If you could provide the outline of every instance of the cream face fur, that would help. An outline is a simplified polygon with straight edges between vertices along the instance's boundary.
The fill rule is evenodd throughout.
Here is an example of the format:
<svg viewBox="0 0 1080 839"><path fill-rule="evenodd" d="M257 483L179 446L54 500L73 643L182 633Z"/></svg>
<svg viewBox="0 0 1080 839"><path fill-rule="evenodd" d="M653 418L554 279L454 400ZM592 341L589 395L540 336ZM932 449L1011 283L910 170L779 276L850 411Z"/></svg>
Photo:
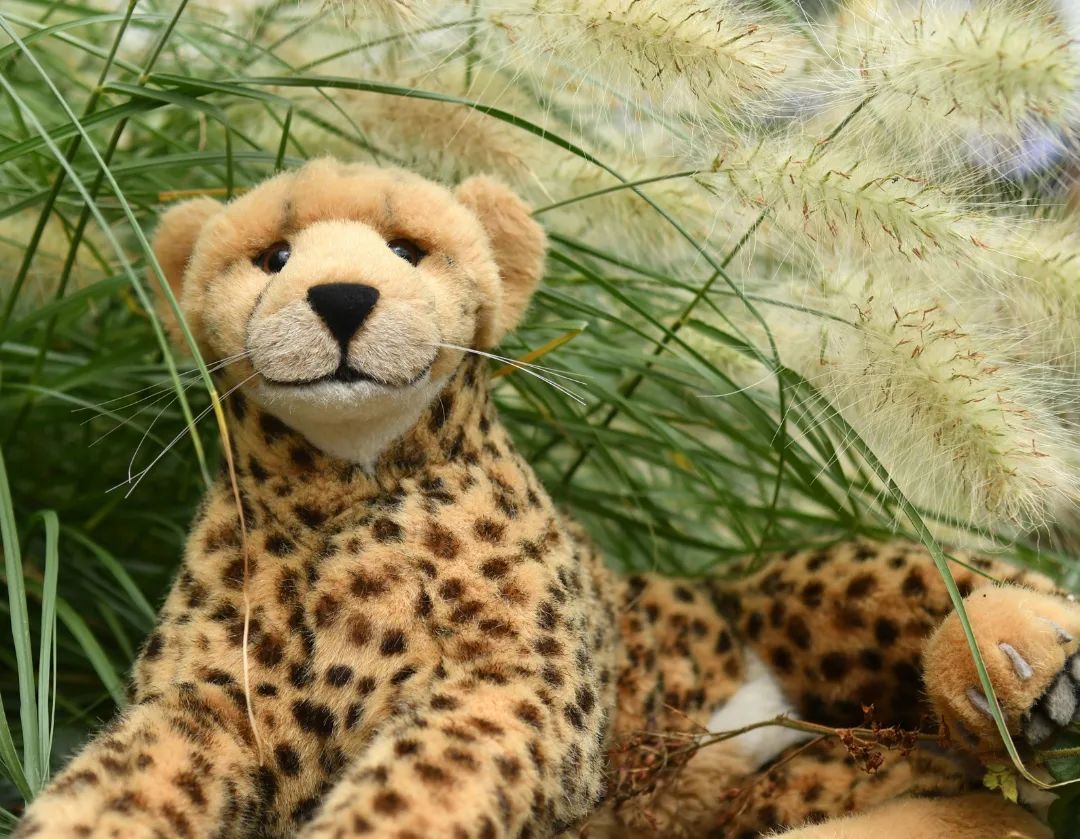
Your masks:
<svg viewBox="0 0 1080 839"><path fill-rule="evenodd" d="M155 250L206 361L240 357L224 368L226 387L242 387L249 397L331 455L370 467L385 448L413 425L462 360L464 353L446 346L485 348L494 345L519 319L542 270L543 234L520 200L499 183L483 177L469 179L454 193L410 173L319 159L296 172L276 176L225 207L205 198L179 205L165 214L155 239ZM371 304L349 316L356 296L316 307L314 294L326 286L356 290Z"/></svg>

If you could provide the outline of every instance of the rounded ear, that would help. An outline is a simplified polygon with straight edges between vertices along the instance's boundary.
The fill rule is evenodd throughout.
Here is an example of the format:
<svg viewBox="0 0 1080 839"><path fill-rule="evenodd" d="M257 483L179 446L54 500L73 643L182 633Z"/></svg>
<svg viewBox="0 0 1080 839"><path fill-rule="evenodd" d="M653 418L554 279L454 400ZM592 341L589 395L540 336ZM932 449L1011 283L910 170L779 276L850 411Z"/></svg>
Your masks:
<svg viewBox="0 0 1080 839"><path fill-rule="evenodd" d="M153 236L152 248L166 280L175 297L180 298L186 269L194 251L197 240L207 221L222 211L222 205L213 199L201 197L173 206L163 214ZM151 273L151 286L154 291L157 314L173 341L180 346L186 346L171 306L155 277Z"/></svg>
<svg viewBox="0 0 1080 839"><path fill-rule="evenodd" d="M487 233L499 272L501 287L501 300L484 303L480 309L477 340L481 348L492 348L521 320L543 272L546 237L542 228L533 218L526 204L508 187L496 179L488 176L473 176L461 183L455 191L455 198L475 214Z"/></svg>

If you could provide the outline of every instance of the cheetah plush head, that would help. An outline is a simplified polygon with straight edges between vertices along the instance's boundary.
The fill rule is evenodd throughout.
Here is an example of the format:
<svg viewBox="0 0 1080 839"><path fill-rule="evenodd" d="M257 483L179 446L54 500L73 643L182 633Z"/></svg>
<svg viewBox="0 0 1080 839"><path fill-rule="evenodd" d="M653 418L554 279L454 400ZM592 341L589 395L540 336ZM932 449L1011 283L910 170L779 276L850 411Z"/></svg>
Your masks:
<svg viewBox="0 0 1080 839"><path fill-rule="evenodd" d="M321 159L271 179L226 205L204 197L172 207L162 218L154 240L154 250L206 362L227 361L224 379L332 456L370 465L387 445L414 424L466 355L457 347L483 350L493 347L519 321L542 272L544 233L518 198L498 181L482 176L468 179L452 192L409 172Z"/></svg>

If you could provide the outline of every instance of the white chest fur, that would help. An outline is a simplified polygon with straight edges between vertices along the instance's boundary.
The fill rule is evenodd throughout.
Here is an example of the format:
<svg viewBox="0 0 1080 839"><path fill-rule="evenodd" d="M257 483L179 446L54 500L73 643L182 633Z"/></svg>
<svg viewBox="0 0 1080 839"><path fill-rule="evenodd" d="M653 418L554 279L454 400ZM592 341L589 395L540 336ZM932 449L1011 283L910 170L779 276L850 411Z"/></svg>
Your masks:
<svg viewBox="0 0 1080 839"><path fill-rule="evenodd" d="M745 681L723 707L714 712L706 725L710 733L728 732L784 715L791 718L797 717L794 707L769 669L755 653L745 649ZM779 726L766 726L741 734L728 742L749 757L756 768L768 763L788 748L811 738L811 734Z"/></svg>

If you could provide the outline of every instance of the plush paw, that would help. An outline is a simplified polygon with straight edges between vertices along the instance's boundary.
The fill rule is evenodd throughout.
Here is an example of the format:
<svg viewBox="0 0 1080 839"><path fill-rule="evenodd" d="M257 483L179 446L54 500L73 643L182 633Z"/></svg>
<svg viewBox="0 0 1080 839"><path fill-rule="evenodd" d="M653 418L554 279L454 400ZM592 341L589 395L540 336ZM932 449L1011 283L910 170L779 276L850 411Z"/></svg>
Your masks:
<svg viewBox="0 0 1080 839"><path fill-rule="evenodd" d="M985 588L972 593L965 602L966 611L1011 734L1033 745L1043 744L1080 715L1080 608L1077 604L1054 596L1013 587ZM924 672L928 694L950 730L975 750L1000 751L1000 744L989 703L981 687L958 617L950 614L928 642L924 651Z"/></svg>

